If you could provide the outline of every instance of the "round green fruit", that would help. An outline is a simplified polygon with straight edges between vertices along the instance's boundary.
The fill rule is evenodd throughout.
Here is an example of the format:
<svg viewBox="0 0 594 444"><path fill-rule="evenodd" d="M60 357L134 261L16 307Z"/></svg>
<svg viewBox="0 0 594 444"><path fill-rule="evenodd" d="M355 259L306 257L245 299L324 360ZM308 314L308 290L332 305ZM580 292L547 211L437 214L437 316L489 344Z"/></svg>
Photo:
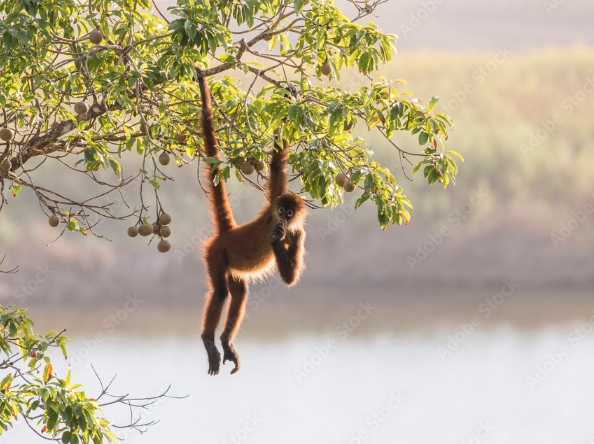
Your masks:
<svg viewBox="0 0 594 444"><path fill-rule="evenodd" d="M161 215L159 217L159 221L160 225L167 225L171 223L172 219L171 215L170 215L167 213L161 213Z"/></svg>
<svg viewBox="0 0 594 444"><path fill-rule="evenodd" d="M127 229L127 233L129 237L135 237L138 235L139 231L137 227L136 226L132 226Z"/></svg>
<svg viewBox="0 0 594 444"><path fill-rule="evenodd" d="M345 191L350 193L351 192L355 191L356 187L356 185L352 182L349 179L344 185L344 187Z"/></svg>
<svg viewBox="0 0 594 444"><path fill-rule="evenodd" d="M104 36L102 32L99 30L92 30L89 34L89 41L94 44L100 44L103 40Z"/></svg>
<svg viewBox="0 0 594 444"><path fill-rule="evenodd" d="M164 166L168 165L170 162L170 156L167 152L163 151L159 156L158 159L159 163Z"/></svg>
<svg viewBox="0 0 594 444"><path fill-rule="evenodd" d="M144 237L151 235L153 233L153 229L152 225L144 225L144 224L140 226L138 230L139 234Z"/></svg>
<svg viewBox="0 0 594 444"><path fill-rule="evenodd" d="M2 139L4 141L8 142L12 140L14 136L14 131L8 128L3 128L1 129L0 130L0 139Z"/></svg>
<svg viewBox="0 0 594 444"><path fill-rule="evenodd" d="M158 243L157 247L159 252L163 253L168 252L171 248L171 244L166 240L162 240Z"/></svg>
<svg viewBox="0 0 594 444"><path fill-rule="evenodd" d="M261 161L254 165L255 170L259 172L263 171L265 168L265 162L263 161Z"/></svg>
<svg viewBox="0 0 594 444"><path fill-rule="evenodd" d="M167 226L162 226L160 227L160 231L159 233L161 237L166 238L170 236L171 234L171 228Z"/></svg>
<svg viewBox="0 0 594 444"><path fill-rule="evenodd" d="M333 68L329 61L326 60L321 66L320 69L322 74L326 76L330 76L332 74L333 70Z"/></svg>
<svg viewBox="0 0 594 444"><path fill-rule="evenodd" d="M347 175L342 172L341 172L339 173L338 173L335 179L336 182L338 186L343 187L349 180Z"/></svg>
<svg viewBox="0 0 594 444"><path fill-rule="evenodd" d="M60 223L60 219L58 215L53 214L48 218L48 222L51 227L57 227Z"/></svg>
<svg viewBox="0 0 594 444"><path fill-rule="evenodd" d="M250 175L255 171L255 167L252 163L248 161L244 161L241 166L240 169L244 175Z"/></svg>
<svg viewBox="0 0 594 444"><path fill-rule="evenodd" d="M88 105L83 101L82 101L74 104L74 109L75 113L79 115L83 115L87 113L89 109Z"/></svg>

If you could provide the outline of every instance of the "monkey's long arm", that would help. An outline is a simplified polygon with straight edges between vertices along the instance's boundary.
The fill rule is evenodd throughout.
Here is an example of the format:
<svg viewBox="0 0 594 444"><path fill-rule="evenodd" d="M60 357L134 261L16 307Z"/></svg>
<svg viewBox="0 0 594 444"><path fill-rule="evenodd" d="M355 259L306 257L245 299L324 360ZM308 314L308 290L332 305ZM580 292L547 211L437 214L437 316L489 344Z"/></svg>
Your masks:
<svg viewBox="0 0 594 444"><path fill-rule="evenodd" d="M270 166L270 178L269 183L268 198L271 203L277 198L287 191L287 182L286 167L285 165L288 158L289 146L288 141L283 141L283 145L282 149L275 141Z"/></svg>
<svg viewBox="0 0 594 444"><path fill-rule="evenodd" d="M282 279L289 286L295 284L301 274L303 266L303 262L305 233L301 230L293 232L289 232L284 240L279 240L272 243L272 247L275 255L278 269Z"/></svg>

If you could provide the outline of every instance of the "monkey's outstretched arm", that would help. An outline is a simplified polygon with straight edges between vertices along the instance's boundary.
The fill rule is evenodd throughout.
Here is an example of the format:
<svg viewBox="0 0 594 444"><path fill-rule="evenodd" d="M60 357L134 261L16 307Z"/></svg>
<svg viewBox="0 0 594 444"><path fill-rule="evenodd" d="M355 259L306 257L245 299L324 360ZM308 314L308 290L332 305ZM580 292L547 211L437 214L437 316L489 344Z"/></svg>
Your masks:
<svg viewBox="0 0 594 444"><path fill-rule="evenodd" d="M277 240L271 243L276 259L277 266L282 279L286 284L290 286L297 282L303 270L303 261L305 234L302 230L288 233L283 240Z"/></svg>
<svg viewBox="0 0 594 444"><path fill-rule="evenodd" d="M278 197L287 191L287 182L286 167L285 165L288 159L289 145L287 141L283 139L283 145L282 149L275 141L270 166L270 176L268 194L268 198L271 203Z"/></svg>

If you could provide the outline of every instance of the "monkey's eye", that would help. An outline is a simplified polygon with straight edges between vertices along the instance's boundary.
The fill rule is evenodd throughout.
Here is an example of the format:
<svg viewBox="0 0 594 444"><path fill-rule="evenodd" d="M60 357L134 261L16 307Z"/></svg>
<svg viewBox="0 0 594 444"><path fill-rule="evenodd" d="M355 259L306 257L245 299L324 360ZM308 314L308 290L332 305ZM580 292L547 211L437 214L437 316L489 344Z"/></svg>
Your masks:
<svg viewBox="0 0 594 444"><path fill-rule="evenodd" d="M293 216L293 212L292 210L288 210L286 213L287 218L288 217L292 217Z"/></svg>
<svg viewBox="0 0 594 444"><path fill-rule="evenodd" d="M279 214L283 214L284 213L284 209L283 207L279 207Z"/></svg>

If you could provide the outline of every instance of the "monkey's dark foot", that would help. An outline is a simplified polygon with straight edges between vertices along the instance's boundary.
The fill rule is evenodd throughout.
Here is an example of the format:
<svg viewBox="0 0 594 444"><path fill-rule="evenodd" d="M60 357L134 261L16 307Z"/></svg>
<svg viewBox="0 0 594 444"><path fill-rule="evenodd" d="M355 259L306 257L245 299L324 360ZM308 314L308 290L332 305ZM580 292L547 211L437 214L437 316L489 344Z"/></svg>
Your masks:
<svg viewBox="0 0 594 444"><path fill-rule="evenodd" d="M275 226L272 233L271 239L271 243L273 243L277 241L281 241L285 238L286 232L285 225L280 222L275 225Z"/></svg>
<svg viewBox="0 0 594 444"><path fill-rule="evenodd" d="M235 368L231 371L231 375L237 372L241 368L241 363L239 355L232 344L228 341L222 340L222 345L224 353L223 360L223 365L228 361L235 363Z"/></svg>
<svg viewBox="0 0 594 444"><path fill-rule="evenodd" d="M208 375L216 375L219 373L221 357L219 352L213 340L207 339L203 339L204 345L208 355L209 366Z"/></svg>

